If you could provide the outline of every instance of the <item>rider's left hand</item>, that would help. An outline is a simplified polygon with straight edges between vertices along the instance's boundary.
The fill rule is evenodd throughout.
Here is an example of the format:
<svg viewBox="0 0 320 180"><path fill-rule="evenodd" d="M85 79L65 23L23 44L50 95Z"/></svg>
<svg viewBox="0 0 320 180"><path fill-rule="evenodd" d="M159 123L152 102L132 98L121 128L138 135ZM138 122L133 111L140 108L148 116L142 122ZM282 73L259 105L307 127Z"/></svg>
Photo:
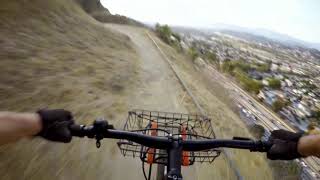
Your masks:
<svg viewBox="0 0 320 180"><path fill-rule="evenodd" d="M73 118L71 112L61 109L57 109L53 110L40 110L37 112L40 116L42 121L42 129L40 133L38 135L48 140L67 143L71 141L72 137L69 126L70 127L73 123L74 124Z"/></svg>

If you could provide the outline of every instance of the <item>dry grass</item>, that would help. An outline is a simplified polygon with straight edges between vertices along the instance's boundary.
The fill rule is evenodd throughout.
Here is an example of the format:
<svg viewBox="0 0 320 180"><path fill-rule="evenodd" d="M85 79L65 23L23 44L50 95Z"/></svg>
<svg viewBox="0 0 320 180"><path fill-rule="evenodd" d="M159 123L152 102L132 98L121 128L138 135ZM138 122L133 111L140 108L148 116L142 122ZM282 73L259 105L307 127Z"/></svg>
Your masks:
<svg viewBox="0 0 320 180"><path fill-rule="evenodd" d="M90 17L71 0L65 1L60 0L56 1L17 1L7 0L1 2L0 13L0 101L1 99L0 110L32 111L44 107L59 107L71 109L78 115L88 114L89 108L97 111L108 108L121 97L127 92L130 82L134 79L135 71L136 55L128 37L107 29Z"/></svg>
<svg viewBox="0 0 320 180"><path fill-rule="evenodd" d="M110 119L118 114L124 115L128 105L126 99L131 90L131 85L136 77L137 57L131 41L128 37L108 29L85 13L73 0L51 0L47 1L39 0L28 1L24 0L5 0L0 2L0 110L23 111L34 111L42 107L57 108L65 108L71 110L75 115L78 121L91 121L98 116L103 116ZM112 178L115 168L120 167L123 161L118 161L119 156L112 156L115 152L115 146L108 147L113 141L104 144L100 150L95 149L94 141L76 139L70 145L50 143L40 139L31 140L23 140L16 144L11 144L0 148L0 173L1 179L69 179ZM114 167L107 171L107 167Z"/></svg>

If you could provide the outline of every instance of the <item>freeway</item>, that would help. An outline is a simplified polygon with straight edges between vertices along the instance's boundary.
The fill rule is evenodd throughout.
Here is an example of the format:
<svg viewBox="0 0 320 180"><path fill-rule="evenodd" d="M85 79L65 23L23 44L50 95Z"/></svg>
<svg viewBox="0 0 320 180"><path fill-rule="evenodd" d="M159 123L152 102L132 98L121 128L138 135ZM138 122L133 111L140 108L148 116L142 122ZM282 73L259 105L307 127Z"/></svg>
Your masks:
<svg viewBox="0 0 320 180"><path fill-rule="evenodd" d="M270 131L277 129L285 129L293 132L297 131L292 127L291 127L289 123L282 119L275 113L267 108L259 102L237 85L230 79L218 71L213 67L209 65L208 71L211 76L217 79L222 82L221 84L226 88L232 91L235 96L235 100L242 106L246 109L250 111L257 119L257 123L263 126ZM320 159L313 157L309 157L302 160L312 171L314 175L315 174L320 175Z"/></svg>

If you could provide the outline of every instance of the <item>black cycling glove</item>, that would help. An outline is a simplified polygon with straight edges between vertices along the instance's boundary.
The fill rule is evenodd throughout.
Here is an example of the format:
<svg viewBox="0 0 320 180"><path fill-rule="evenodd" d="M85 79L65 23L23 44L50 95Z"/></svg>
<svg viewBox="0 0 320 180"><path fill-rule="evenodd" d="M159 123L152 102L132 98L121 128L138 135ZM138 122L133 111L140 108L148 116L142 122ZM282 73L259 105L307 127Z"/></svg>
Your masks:
<svg viewBox="0 0 320 180"><path fill-rule="evenodd" d="M72 137L69 127L73 124L74 124L73 118L71 114L71 112L63 110L64 109L58 109L54 110L40 110L37 112L40 116L42 121L42 129L38 136L40 136L48 140L67 143L71 141Z"/></svg>
<svg viewBox="0 0 320 180"><path fill-rule="evenodd" d="M289 131L283 130L274 130L276 131L272 131L269 140L273 145L267 153L267 158L273 160L291 160L302 157L299 153L297 149L299 139L302 137L303 133L294 133Z"/></svg>

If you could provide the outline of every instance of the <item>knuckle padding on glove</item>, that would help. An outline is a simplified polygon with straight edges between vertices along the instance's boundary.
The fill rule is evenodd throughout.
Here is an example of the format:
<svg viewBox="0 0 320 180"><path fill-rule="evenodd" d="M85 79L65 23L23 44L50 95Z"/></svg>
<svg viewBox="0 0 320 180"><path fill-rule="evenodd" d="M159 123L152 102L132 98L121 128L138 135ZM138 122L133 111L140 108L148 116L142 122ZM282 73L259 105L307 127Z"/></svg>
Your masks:
<svg viewBox="0 0 320 180"><path fill-rule="evenodd" d="M69 127L75 122L72 120L72 116L70 112L60 109L56 109L58 110L40 110L37 112L40 116L42 120L43 127L41 132L37 135L41 136L46 139L53 141L62 142L66 143L71 141L72 137L71 133L69 129Z"/></svg>
<svg viewBox="0 0 320 180"><path fill-rule="evenodd" d="M268 159L275 160L291 160L293 159L302 157L297 150L297 145L299 140L302 135L302 133L294 133L289 131L283 130L276 130L271 132L271 137L270 135L269 141L273 143L273 145L267 153L267 155Z"/></svg>
<svg viewBox="0 0 320 180"><path fill-rule="evenodd" d="M276 130L271 132L271 138L275 139L279 139L291 141L298 141L302 135L302 133L295 133L288 131L284 130L280 129L282 130Z"/></svg>
<svg viewBox="0 0 320 180"><path fill-rule="evenodd" d="M69 127L72 123L73 122L69 122L65 121L66 122L58 122L54 124L47 129L47 133L48 131L46 138L53 141L70 142L72 138L69 128Z"/></svg>

